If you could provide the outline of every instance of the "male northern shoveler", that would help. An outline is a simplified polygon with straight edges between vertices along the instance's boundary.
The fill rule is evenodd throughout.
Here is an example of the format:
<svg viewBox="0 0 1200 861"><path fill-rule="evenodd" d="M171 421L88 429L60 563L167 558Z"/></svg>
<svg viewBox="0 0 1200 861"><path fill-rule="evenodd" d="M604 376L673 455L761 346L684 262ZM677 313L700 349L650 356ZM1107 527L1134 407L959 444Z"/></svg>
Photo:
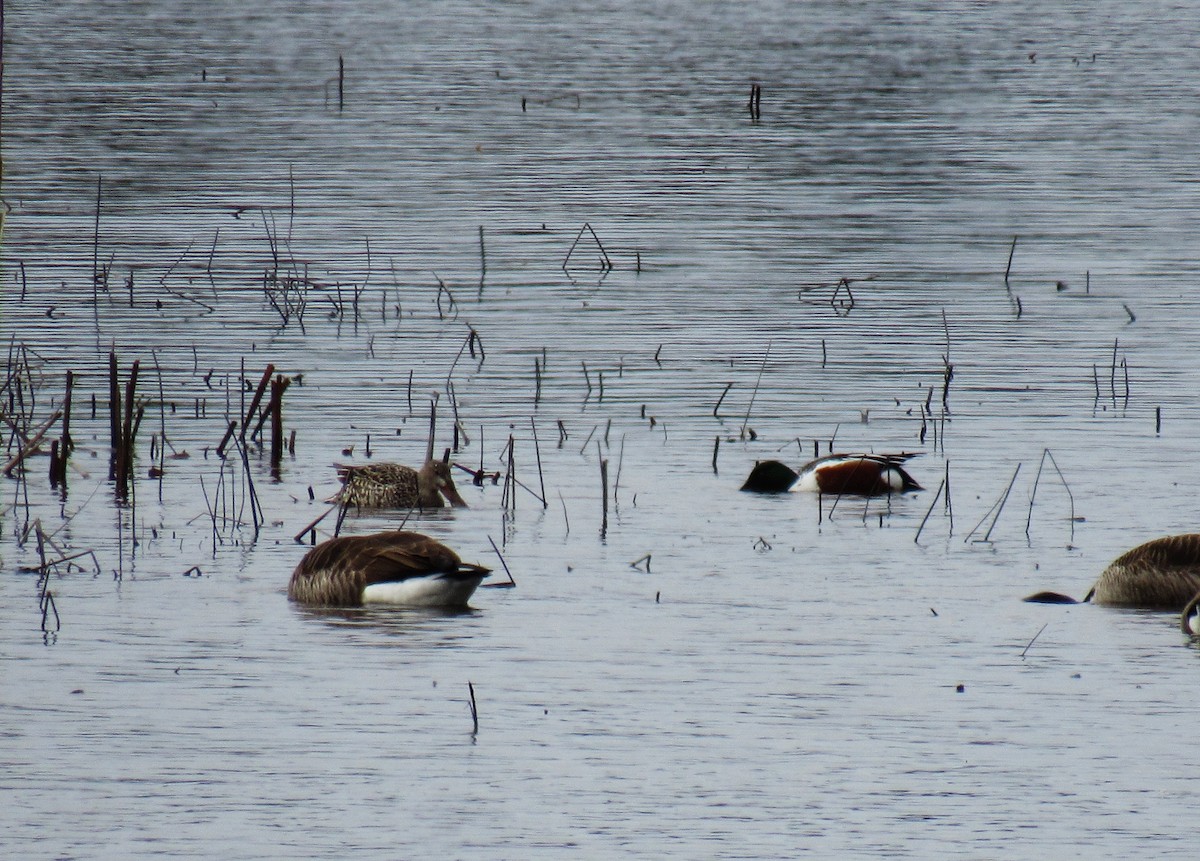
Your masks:
<svg viewBox="0 0 1200 861"><path fill-rule="evenodd" d="M901 464L920 453L876 454L830 454L807 463L797 472L779 461L771 460L757 463L740 490L761 493L816 491L824 494L872 496L920 490L924 489L905 470Z"/></svg>
<svg viewBox="0 0 1200 861"><path fill-rule="evenodd" d="M443 497L454 507L466 507L467 503L459 494L454 483L448 458L442 460L430 459L418 470L395 463L375 463L360 465L334 465L343 486L331 500L346 506L366 508L442 508L445 504Z"/></svg>
<svg viewBox="0 0 1200 861"><path fill-rule="evenodd" d="M463 607L490 570L478 565L463 563L455 552L437 540L422 534L406 531L392 531L365 536L333 538L311 549L299 563L292 575L288 589L289 599L308 605L334 607L351 607L377 603L422 607Z"/></svg>
<svg viewBox="0 0 1200 861"><path fill-rule="evenodd" d="M1093 603L1109 606L1178 612L1189 606L1200 591L1200 534L1184 534L1152 540L1127 551L1107 566L1081 602L1059 593L1042 592L1029 596L1024 600L1039 603Z"/></svg>

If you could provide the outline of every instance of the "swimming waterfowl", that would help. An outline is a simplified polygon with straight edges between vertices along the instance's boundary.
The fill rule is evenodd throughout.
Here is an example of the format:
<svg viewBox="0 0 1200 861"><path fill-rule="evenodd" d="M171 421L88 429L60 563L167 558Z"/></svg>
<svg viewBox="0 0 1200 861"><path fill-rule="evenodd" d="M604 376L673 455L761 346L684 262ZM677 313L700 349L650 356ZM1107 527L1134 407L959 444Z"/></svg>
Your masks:
<svg viewBox="0 0 1200 861"><path fill-rule="evenodd" d="M383 462L360 465L335 465L342 487L332 500L347 506L366 508L442 508L447 500L454 507L467 507L465 500L459 495L453 480L447 454L442 460L430 459L418 470L400 464Z"/></svg>
<svg viewBox="0 0 1200 861"><path fill-rule="evenodd" d="M409 531L390 531L371 535L333 538L318 545L306 554L293 572L288 589L289 598L302 604L331 607L353 607L376 603L421 607L463 607L491 569L463 562L453 550L429 536Z"/></svg>
<svg viewBox="0 0 1200 861"><path fill-rule="evenodd" d="M1024 600L1039 603L1094 603L1108 606L1179 612L1189 605L1200 591L1200 534L1184 534L1155 539L1138 546L1121 555L1106 567L1082 601L1078 602L1060 593L1042 592L1029 596Z"/></svg>
<svg viewBox="0 0 1200 861"><path fill-rule="evenodd" d="M851 454L830 454L807 463L797 472L779 461L771 460L757 463L741 489L748 492L769 493L816 491L826 494L871 496L922 490L921 486L907 473L901 464L920 453L875 454L855 453Z"/></svg>

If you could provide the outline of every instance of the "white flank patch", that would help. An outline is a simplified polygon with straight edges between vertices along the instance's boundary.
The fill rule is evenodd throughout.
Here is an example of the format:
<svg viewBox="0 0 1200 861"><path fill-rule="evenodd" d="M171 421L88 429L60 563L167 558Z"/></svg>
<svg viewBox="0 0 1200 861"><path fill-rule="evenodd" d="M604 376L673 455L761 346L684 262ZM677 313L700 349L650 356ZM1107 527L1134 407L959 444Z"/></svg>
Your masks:
<svg viewBox="0 0 1200 861"><path fill-rule="evenodd" d="M796 482L789 488L789 492L816 492L819 490L816 478L816 470L810 469L802 473Z"/></svg>
<svg viewBox="0 0 1200 861"><path fill-rule="evenodd" d="M418 577L412 577L402 581L373 584L363 589L362 600L364 604L387 604L423 607L454 606L464 606L481 581L482 577L454 580L445 578L439 574Z"/></svg>

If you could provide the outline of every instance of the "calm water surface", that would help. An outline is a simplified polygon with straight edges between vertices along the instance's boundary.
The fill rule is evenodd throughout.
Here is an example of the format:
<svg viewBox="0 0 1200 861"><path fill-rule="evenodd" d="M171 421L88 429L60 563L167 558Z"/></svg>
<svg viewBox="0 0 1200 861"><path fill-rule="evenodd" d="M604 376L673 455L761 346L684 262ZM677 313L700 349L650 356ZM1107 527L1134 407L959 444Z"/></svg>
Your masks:
<svg viewBox="0 0 1200 861"><path fill-rule="evenodd" d="M1197 655L1167 615L1020 603L1042 587L1081 595L1109 559L1144 539L1197 528L1190 494L1197 432L1197 239L1197 4L876 3L632 4L481 3L73 2L10 7L4 49L4 218L0 328L9 354L5 414L36 427L61 403L67 370L76 372L69 493L49 489L42 456L4 487L0 533L0 849L19 858L569 857L776 858L811 851L823 857L1183 857L1195 801L1179 739L1190 737ZM470 509L423 516L414 524L476 561L512 569L516 589L480 589L469 613L311 612L289 605L284 586L303 549L292 540L337 488L331 463L422 458L431 397L439 398L438 447L449 446L455 407L462 432L458 462L502 471L511 435L517 477L548 501L519 489L507 513L499 486L464 487ZM922 451L912 470L928 492L888 501L747 498L736 490L756 458L802 461L831 444L838 450ZM213 451L268 363L295 379L283 402L297 444L275 480L262 453L222 463ZM143 418L134 505L117 505L107 476L108 351L139 365ZM34 521L54 540L48 556L91 552L50 578L58 621L40 611ZM286 321L263 290L265 271L295 279ZM161 481L148 478L150 436L165 434L175 452ZM395 527L398 515L351 517L347 533ZM599 461L608 460L610 508L604 531ZM266 518L256 535L247 511L251 483ZM763 85L760 120L745 110L751 81ZM346 67L344 106L337 107L337 57ZM480 724L473 734L467 683L474 684Z"/></svg>

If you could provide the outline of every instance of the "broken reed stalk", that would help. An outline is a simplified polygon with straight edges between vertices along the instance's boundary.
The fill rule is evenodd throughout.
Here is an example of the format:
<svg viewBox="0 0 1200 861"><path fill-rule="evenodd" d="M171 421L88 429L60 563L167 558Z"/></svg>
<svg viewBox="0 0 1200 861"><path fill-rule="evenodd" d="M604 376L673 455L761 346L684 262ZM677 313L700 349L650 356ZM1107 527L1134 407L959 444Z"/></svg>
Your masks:
<svg viewBox="0 0 1200 861"><path fill-rule="evenodd" d="M617 469L613 484L612 491L614 506L618 505L617 499L623 463L623 459L626 434L622 434L619 449Z"/></svg>
<svg viewBox="0 0 1200 861"><path fill-rule="evenodd" d="M277 374L271 384L271 397L268 409L271 416L271 438L270 465L272 476L277 479L280 477L284 440L281 406L283 394L291 379Z"/></svg>
<svg viewBox="0 0 1200 861"><path fill-rule="evenodd" d="M94 220L92 275L94 294L100 283L99 246L99 238L102 192L102 173L97 173L97 180L96 203L95 207Z"/></svg>
<svg viewBox="0 0 1200 861"><path fill-rule="evenodd" d="M1021 464L1018 464L1003 494L989 509L964 539L964 543L970 540L975 533L993 512L995 513L991 523L980 543L987 543L996 524L1021 468Z"/></svg>
<svg viewBox="0 0 1200 861"><path fill-rule="evenodd" d="M241 457L244 478L246 482L247 494L250 504L250 509L255 541L258 537L261 524L266 520L254 486L251 468L247 449L239 440L236 445ZM238 520L240 521L241 515L239 511Z"/></svg>
<svg viewBox="0 0 1200 861"><path fill-rule="evenodd" d="M225 449L233 436L237 426L237 421L231 420L223 437L215 451L218 457L222 459L225 457Z"/></svg>
<svg viewBox="0 0 1200 861"><path fill-rule="evenodd" d="M70 423L74 377L73 371L68 370L66 376L65 391L62 410L62 428L56 456L52 458L51 469L51 487L61 484L65 489L66 482L67 462L74 444L70 434Z"/></svg>
<svg viewBox="0 0 1200 861"><path fill-rule="evenodd" d="M488 540L501 563L509 579L507 583L486 584L493 588L512 588L516 586L515 581L509 568L502 554L489 534Z"/></svg>
<svg viewBox="0 0 1200 861"><path fill-rule="evenodd" d="M478 290L478 294L481 299L485 283L487 269L486 258L486 251L484 237L484 228L482 224L478 228L480 263L480 276Z"/></svg>
<svg viewBox="0 0 1200 861"><path fill-rule="evenodd" d="M162 443L160 447L157 467L158 489L159 502L162 503L163 485L162 479L165 471L166 448L168 444L165 426L165 411L166 407L163 386L163 377L162 370L157 357L157 350L152 350L152 357L154 361L159 398L160 432ZM154 475L153 463L154 459L153 446L150 459L152 463L151 475Z"/></svg>
<svg viewBox="0 0 1200 861"><path fill-rule="evenodd" d="M275 368L273 364L268 363L249 406L242 417L241 428L241 440L245 440L247 430L272 378Z"/></svg>
<svg viewBox="0 0 1200 861"><path fill-rule="evenodd" d="M606 536L608 525L608 459L600 459L600 475L602 486L602 522L600 531L601 539ZM599 455L599 445L597 442L597 450Z"/></svg>
<svg viewBox="0 0 1200 861"><path fill-rule="evenodd" d="M718 474L718 457L720 442L720 436L716 435L714 442L714 447L712 457L712 467L714 474Z"/></svg>
<svg viewBox="0 0 1200 861"><path fill-rule="evenodd" d="M517 484L515 473L515 441L514 436L510 434L505 452L501 455L502 460L507 458L507 465L502 493L502 509L506 514L515 512L515 491Z"/></svg>
<svg viewBox="0 0 1200 861"><path fill-rule="evenodd" d="M769 341L763 359L755 384L743 423L738 437L744 440L748 423L765 368L769 357L773 342Z"/></svg>
<svg viewBox="0 0 1200 861"><path fill-rule="evenodd" d="M548 504L545 490L543 470L540 454L540 447L536 429L536 423L532 417L530 417L531 427L535 448L535 453L538 470L539 484L541 491L541 499L544 509L548 508Z"/></svg>
<svg viewBox="0 0 1200 861"><path fill-rule="evenodd" d="M29 438L17 453L7 461L0 471L6 476L10 475L13 469L37 449L39 443L49 429L62 415L61 410L56 410L53 415L42 424Z"/></svg>
<svg viewBox="0 0 1200 861"><path fill-rule="evenodd" d="M436 412L437 400L435 398L431 400L430 411L429 429L425 459L424 463L432 462L435 446L436 424Z"/></svg>
<svg viewBox="0 0 1200 861"><path fill-rule="evenodd" d="M914 536L914 543L919 543L919 538L922 531L932 513L933 509L944 490L946 485L946 481L944 477L935 495Z"/></svg>
<svg viewBox="0 0 1200 861"><path fill-rule="evenodd" d="M1073 541L1074 534L1075 512L1073 494L1061 470L1058 466L1049 448L1045 448L1038 468L1030 498L1029 507L1025 532L1027 540L1030 536L1033 508L1043 468L1047 458L1051 463L1068 495L1070 510L1069 520L1070 526L1070 540Z"/></svg>
<svg viewBox="0 0 1200 861"><path fill-rule="evenodd" d="M1006 284L1008 283L1016 245L1018 240L1018 236L1014 235L1010 247L1010 254L1009 252L1004 278Z"/></svg>
<svg viewBox="0 0 1200 861"><path fill-rule="evenodd" d="M713 416L716 418L720 418L718 413L719 409L732 386L734 382L728 382L726 386L713 409Z"/></svg>
<svg viewBox="0 0 1200 861"><path fill-rule="evenodd" d="M272 400L268 402L267 409L259 411L259 416L254 430L251 435L252 439L258 438L265 423L270 419L274 420L274 413L272 407L274 403L275 393L275 387L277 384L282 386L278 394L281 402L283 392L290 386L291 378L281 375L277 375L277 381L272 382Z"/></svg>
<svg viewBox="0 0 1200 861"><path fill-rule="evenodd" d="M478 712L475 694L473 685L469 680L468 684L469 692L469 704L473 725L471 736L477 735L479 729L478 716Z"/></svg>
<svg viewBox="0 0 1200 861"><path fill-rule="evenodd" d="M951 495L950 463L948 459L945 463L945 471L943 480L945 487L944 501L945 505L945 510L949 520L949 534L953 535L953 513Z"/></svg>
<svg viewBox="0 0 1200 861"><path fill-rule="evenodd" d="M1045 630L1049 623L1047 621L1039 630L1027 644L1021 653L1020 657L1024 660L1028 651L1044 630Z"/></svg>
<svg viewBox="0 0 1200 861"><path fill-rule="evenodd" d="M121 434L121 426L120 421L121 411L117 356L114 351L109 353L109 375L110 449L109 480L114 482L117 477L117 463Z"/></svg>
<svg viewBox="0 0 1200 861"><path fill-rule="evenodd" d="M569 536L570 529L569 524L569 518L567 508L561 491L558 491L558 493L564 516L564 521L566 530L565 534Z"/></svg>
<svg viewBox="0 0 1200 861"><path fill-rule="evenodd" d="M576 236L565 257L562 264L563 271L569 275L569 263L580 241L586 233L590 234L599 252L599 267L602 272L607 272L612 269L613 265L602 243L589 223L585 222Z"/></svg>
<svg viewBox="0 0 1200 861"><path fill-rule="evenodd" d="M1110 371L1110 388L1113 408L1115 409L1117 404L1116 381L1116 373L1119 339L1114 339L1114 343Z"/></svg>
<svg viewBox="0 0 1200 861"><path fill-rule="evenodd" d="M132 453L136 428L134 418L134 403L140 363L136 359L131 366L129 378L126 383L123 407L124 417L117 456L116 487L118 498L124 499L128 497L130 479L132 472ZM139 425L142 410L138 410Z"/></svg>
<svg viewBox="0 0 1200 861"><path fill-rule="evenodd" d="M312 532L315 540L315 532L316 528L332 511L336 510L341 506L334 504L328 507L323 513L312 521L294 536L294 541L299 544L302 544L305 536Z"/></svg>

